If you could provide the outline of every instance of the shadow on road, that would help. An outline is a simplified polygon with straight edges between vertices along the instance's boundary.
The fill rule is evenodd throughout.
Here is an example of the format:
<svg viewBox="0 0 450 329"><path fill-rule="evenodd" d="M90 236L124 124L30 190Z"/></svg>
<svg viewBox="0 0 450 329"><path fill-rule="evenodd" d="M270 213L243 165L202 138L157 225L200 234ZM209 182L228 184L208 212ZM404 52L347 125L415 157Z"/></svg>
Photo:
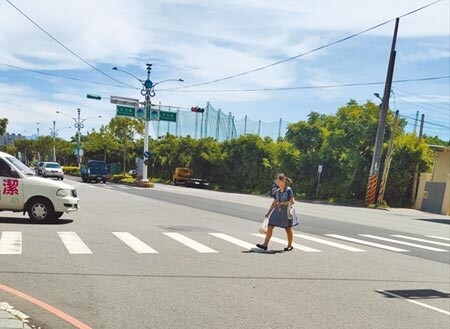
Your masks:
<svg viewBox="0 0 450 329"><path fill-rule="evenodd" d="M45 222L32 220L26 217L22 218L14 217L0 217L0 224L18 224L39 225L63 225L68 224L73 222L73 220L69 219L59 219L55 221L51 221Z"/></svg>
<svg viewBox="0 0 450 329"><path fill-rule="evenodd" d="M419 218L416 220L431 222L437 223L450 225L450 219L421 219Z"/></svg>

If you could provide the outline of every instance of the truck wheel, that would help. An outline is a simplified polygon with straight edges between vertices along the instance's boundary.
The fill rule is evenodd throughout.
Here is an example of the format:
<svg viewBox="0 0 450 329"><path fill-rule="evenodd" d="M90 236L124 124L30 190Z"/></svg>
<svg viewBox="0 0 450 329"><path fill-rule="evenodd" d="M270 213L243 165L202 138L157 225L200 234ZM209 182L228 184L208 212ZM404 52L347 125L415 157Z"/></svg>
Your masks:
<svg viewBox="0 0 450 329"><path fill-rule="evenodd" d="M55 215L54 208L51 202L44 198L39 197L32 199L28 202L28 213L29 217L33 220L40 221L47 221L55 219Z"/></svg>

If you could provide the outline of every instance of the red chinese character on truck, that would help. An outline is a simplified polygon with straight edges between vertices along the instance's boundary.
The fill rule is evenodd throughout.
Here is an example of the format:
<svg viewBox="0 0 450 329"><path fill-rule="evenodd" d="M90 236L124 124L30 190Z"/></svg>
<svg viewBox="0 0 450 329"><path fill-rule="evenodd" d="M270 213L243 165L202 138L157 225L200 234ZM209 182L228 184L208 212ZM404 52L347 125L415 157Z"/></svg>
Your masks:
<svg viewBox="0 0 450 329"><path fill-rule="evenodd" d="M3 184L3 189L2 194L9 195L17 195L19 194L18 185L19 185L19 181L16 179L4 179Z"/></svg>

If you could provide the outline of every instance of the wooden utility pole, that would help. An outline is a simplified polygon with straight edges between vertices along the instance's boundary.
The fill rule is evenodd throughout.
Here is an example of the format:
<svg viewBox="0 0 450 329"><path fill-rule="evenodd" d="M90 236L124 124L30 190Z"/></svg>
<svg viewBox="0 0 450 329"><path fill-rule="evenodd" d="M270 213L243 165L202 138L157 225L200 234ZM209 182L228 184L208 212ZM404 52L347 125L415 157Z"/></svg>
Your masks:
<svg viewBox="0 0 450 329"><path fill-rule="evenodd" d="M412 207L415 208L416 197L417 191L418 181L419 169L419 165L417 162L413 179L413 185L412 189L411 198ZM422 138L424 122L424 114L422 114L421 119L419 134L419 145L421 144Z"/></svg>
<svg viewBox="0 0 450 329"><path fill-rule="evenodd" d="M380 111L377 131L374 149L374 152L372 160L365 199L367 204L373 204L376 199L378 184L378 178L381 161L382 146L384 138L386 119L389 106L389 102L396 54L395 47L396 43L399 20L397 17L395 25L393 39L391 48L390 57L382 102Z"/></svg>
<svg viewBox="0 0 450 329"><path fill-rule="evenodd" d="M385 189L387 184L387 180L392 159L394 150L394 141L398 124L398 119L399 113L398 109L395 114L394 124L393 125L392 134L390 139L386 157L384 166L383 170L382 179L380 185L378 200L378 205L382 205L384 197Z"/></svg>

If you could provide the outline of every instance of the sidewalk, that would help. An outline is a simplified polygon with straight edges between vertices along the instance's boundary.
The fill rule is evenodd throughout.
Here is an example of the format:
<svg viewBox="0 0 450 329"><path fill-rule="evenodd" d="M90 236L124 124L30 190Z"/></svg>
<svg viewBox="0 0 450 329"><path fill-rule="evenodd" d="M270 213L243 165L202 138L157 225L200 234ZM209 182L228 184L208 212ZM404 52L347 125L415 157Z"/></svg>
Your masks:
<svg viewBox="0 0 450 329"><path fill-rule="evenodd" d="M5 302L0 302L0 329L32 329L27 323L29 317L20 311L16 310L12 306Z"/></svg>

